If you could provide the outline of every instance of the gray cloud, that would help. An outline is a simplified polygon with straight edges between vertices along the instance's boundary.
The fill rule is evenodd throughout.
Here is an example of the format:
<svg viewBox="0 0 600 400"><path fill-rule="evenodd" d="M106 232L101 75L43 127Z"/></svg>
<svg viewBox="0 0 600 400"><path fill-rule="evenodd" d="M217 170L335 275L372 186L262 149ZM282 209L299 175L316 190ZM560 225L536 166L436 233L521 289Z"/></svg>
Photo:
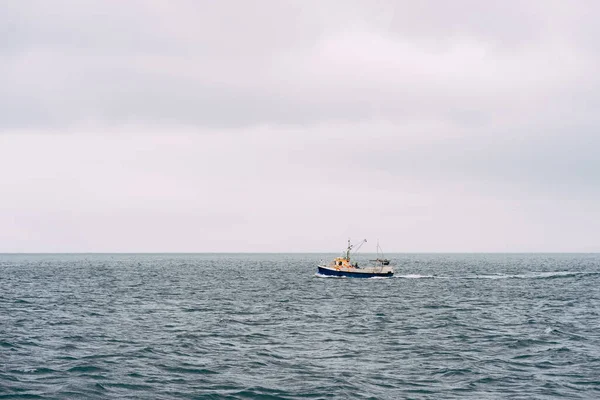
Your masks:
<svg viewBox="0 0 600 400"><path fill-rule="evenodd" d="M244 126L268 123L303 124L334 120L408 117L417 114L438 118L489 118L520 97L535 105L576 84L583 84L598 65L597 57L580 38L591 34L588 8L597 8L593 3L531 2L521 7L516 4L491 5L475 1L415 4L400 2L351 2L342 7L334 2L313 3L286 1L264 3L262 7L234 2L180 2L170 5L163 2L27 2L12 3L4 13L2 86L3 126L12 128L45 125L68 126L90 119L115 123L131 121L177 122L200 126ZM597 88L597 79L587 83Z"/></svg>
<svg viewBox="0 0 600 400"><path fill-rule="evenodd" d="M361 233L391 237L396 250L596 250L591 216L599 214L598 109L600 97L597 1L543 1L490 3L473 0L447 2L361 1L265 1L257 3L225 1L30 1L3 3L0 12L0 181L6 192L0 201L0 250L125 250L290 250L298 240L305 250L328 250L342 237ZM553 221L563 229L540 231L540 221ZM162 233L150 234L146 221L155 221ZM194 237L209 240L206 248L195 247ZM62 234L52 236L52 228L63 225ZM76 232L84 230L90 235L86 243ZM110 230L121 225L122 235Z"/></svg>

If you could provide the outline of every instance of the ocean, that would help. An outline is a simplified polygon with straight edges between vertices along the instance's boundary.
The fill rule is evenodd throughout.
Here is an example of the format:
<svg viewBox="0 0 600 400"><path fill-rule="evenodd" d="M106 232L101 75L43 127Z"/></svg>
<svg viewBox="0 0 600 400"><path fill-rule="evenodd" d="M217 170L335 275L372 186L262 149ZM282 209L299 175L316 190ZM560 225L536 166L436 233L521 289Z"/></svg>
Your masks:
<svg viewBox="0 0 600 400"><path fill-rule="evenodd" d="M397 272L393 279L322 278L315 275L319 259L329 260L334 254L42 254L38 255L0 255L0 398L31 399L328 399L600 399L600 254L388 254Z"/></svg>

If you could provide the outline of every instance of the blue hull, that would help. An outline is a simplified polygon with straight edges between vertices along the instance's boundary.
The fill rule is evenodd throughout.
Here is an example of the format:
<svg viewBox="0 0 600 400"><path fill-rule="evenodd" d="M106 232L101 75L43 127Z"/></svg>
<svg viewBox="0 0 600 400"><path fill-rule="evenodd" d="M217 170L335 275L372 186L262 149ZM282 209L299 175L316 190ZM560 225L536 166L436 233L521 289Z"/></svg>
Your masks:
<svg viewBox="0 0 600 400"><path fill-rule="evenodd" d="M385 273L364 273L332 270L327 268L318 267L318 272L320 275L329 276L345 277L358 278L364 278L385 277L393 277L393 272Z"/></svg>

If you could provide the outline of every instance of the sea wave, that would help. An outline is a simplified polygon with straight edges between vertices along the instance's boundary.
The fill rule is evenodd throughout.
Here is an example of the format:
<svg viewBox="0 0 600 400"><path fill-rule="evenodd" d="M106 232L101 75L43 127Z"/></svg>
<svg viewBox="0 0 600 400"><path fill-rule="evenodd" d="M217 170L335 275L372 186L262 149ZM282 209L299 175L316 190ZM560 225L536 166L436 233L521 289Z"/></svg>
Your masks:
<svg viewBox="0 0 600 400"><path fill-rule="evenodd" d="M469 399L494 398L597 398L600 361L596 301L600 296L600 256L530 255L503 257L484 255L419 257L419 262L396 267L396 278L387 282L315 275L316 255L103 255L35 257L19 256L19 263L0 278L0 398L215 398L278 398L297 399L342 398L385 399L410 398ZM316 278L343 279L329 281Z"/></svg>

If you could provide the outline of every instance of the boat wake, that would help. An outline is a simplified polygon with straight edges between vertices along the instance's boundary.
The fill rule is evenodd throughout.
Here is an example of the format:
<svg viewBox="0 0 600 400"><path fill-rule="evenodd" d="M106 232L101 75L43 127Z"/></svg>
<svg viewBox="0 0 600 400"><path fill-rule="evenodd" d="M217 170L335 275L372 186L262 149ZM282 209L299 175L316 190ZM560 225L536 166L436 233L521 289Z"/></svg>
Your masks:
<svg viewBox="0 0 600 400"><path fill-rule="evenodd" d="M472 275L457 276L429 275L412 274L400 275L396 275L395 278L406 279L449 279L472 280L476 280L480 279L485 280L516 279L545 279L568 278L592 275L600 275L600 271L547 271L545 272L534 272L522 274L494 274Z"/></svg>
<svg viewBox="0 0 600 400"><path fill-rule="evenodd" d="M406 275L396 275L396 278L407 279L431 279L436 277L433 275L427 275L413 274L410 274Z"/></svg>
<svg viewBox="0 0 600 400"><path fill-rule="evenodd" d="M347 277L345 276L340 276L326 275L318 273L315 273L314 276L319 278L336 279L347 279Z"/></svg>
<svg viewBox="0 0 600 400"><path fill-rule="evenodd" d="M534 272L522 274L504 274L482 275L477 275L466 278L469 279L544 279L567 278L589 275L595 275L600 274L600 272L590 271L586 272L582 271L547 271L545 272Z"/></svg>
<svg viewBox="0 0 600 400"><path fill-rule="evenodd" d="M339 276L325 275L317 273L315 273L314 276L319 278L323 278L342 279L347 279L350 277L346 276ZM360 279L367 280L375 280L384 279L382 280L393 278L393 276L389 277L385 276L376 276L367 278L362 278Z"/></svg>

